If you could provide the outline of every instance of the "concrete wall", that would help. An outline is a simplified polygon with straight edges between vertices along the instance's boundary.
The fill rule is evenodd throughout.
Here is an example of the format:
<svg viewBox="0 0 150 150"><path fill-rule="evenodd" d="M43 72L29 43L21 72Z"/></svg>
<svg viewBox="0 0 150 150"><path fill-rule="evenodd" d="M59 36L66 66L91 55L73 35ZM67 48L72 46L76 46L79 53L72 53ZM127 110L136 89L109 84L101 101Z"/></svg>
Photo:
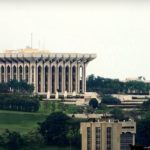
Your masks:
<svg viewBox="0 0 150 150"><path fill-rule="evenodd" d="M87 114L89 115L83 114L74 114L75 116L75 118L100 118L104 115L102 114ZM68 116L72 117L72 114L68 114ZM107 114L107 116L110 116L110 114Z"/></svg>
<svg viewBox="0 0 150 150"><path fill-rule="evenodd" d="M112 94L112 96L117 98L121 100L121 101L128 100L133 100L132 97L145 98L146 97L150 98L150 95L126 95L116 94Z"/></svg>

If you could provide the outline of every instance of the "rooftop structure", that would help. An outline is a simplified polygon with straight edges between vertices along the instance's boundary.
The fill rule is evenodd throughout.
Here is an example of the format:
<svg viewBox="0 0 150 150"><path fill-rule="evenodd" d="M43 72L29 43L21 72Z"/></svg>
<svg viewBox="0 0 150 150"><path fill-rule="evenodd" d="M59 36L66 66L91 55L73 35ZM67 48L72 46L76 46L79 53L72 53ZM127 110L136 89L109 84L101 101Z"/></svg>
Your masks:
<svg viewBox="0 0 150 150"><path fill-rule="evenodd" d="M32 49L32 48L28 46L24 49L14 50L4 50L4 53L10 54L15 53L23 53L21 54L28 53L50 53L50 51L48 50L44 50Z"/></svg>

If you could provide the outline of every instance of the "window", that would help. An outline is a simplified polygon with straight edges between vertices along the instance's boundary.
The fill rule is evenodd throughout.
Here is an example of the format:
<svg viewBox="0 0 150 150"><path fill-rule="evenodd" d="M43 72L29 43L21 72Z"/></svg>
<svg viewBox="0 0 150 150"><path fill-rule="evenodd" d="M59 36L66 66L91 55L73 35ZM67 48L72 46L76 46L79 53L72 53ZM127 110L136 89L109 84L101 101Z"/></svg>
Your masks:
<svg viewBox="0 0 150 150"><path fill-rule="evenodd" d="M96 150L100 150L101 140L101 128L100 127L96 127Z"/></svg>
<svg viewBox="0 0 150 150"><path fill-rule="evenodd" d="M121 148L119 149L124 150L130 150L129 144L133 144L133 134L129 133L122 133L120 136L120 140L121 138L120 144Z"/></svg>
<svg viewBox="0 0 150 150"><path fill-rule="evenodd" d="M88 134L87 139L87 150L91 150L91 128L89 126L87 129L87 136Z"/></svg>
<svg viewBox="0 0 150 150"><path fill-rule="evenodd" d="M107 127L107 150L111 150L111 127Z"/></svg>

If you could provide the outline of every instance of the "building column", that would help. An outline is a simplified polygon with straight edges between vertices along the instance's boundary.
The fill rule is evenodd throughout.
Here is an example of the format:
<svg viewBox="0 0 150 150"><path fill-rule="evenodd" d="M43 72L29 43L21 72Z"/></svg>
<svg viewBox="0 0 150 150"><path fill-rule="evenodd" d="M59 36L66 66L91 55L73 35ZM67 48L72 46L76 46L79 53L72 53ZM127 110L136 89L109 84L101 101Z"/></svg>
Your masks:
<svg viewBox="0 0 150 150"><path fill-rule="evenodd" d="M38 73L37 70L37 64L35 62L34 69L34 88L35 86L34 92L37 93L38 84L36 83L38 83L37 74Z"/></svg>
<svg viewBox="0 0 150 150"><path fill-rule="evenodd" d="M8 82L6 80L6 63L4 66L4 82Z"/></svg>
<svg viewBox="0 0 150 150"><path fill-rule="evenodd" d="M6 81L4 82L8 82L8 75L7 64L5 68L6 70Z"/></svg>
<svg viewBox="0 0 150 150"><path fill-rule="evenodd" d="M43 67L42 75L44 76L42 78L43 82L42 83L43 87L43 91L41 92L45 92L45 70L44 63L42 69Z"/></svg>
<svg viewBox="0 0 150 150"><path fill-rule="evenodd" d="M92 150L96 150L96 129L95 131L96 128L92 122L91 127L91 148Z"/></svg>
<svg viewBox="0 0 150 150"><path fill-rule="evenodd" d="M10 69L10 74L9 72L10 79L11 81L11 64L9 65Z"/></svg>
<svg viewBox="0 0 150 150"><path fill-rule="evenodd" d="M77 69L77 84L78 82L77 87L77 92L80 93L80 68L78 64Z"/></svg>
<svg viewBox="0 0 150 150"><path fill-rule="evenodd" d="M0 67L0 83L2 82L2 78L1 69L1 65Z"/></svg>
<svg viewBox="0 0 150 150"><path fill-rule="evenodd" d="M62 64L62 93L64 93L64 66Z"/></svg>
<svg viewBox="0 0 150 150"><path fill-rule="evenodd" d="M29 69L29 83L32 84L32 64L30 62Z"/></svg>
<svg viewBox="0 0 150 150"><path fill-rule="evenodd" d="M79 67L75 66L75 90L76 94L78 90L78 68Z"/></svg>
<svg viewBox="0 0 150 150"><path fill-rule="evenodd" d="M13 65L12 63L10 67L11 69L10 68L11 76L10 78L13 79Z"/></svg>
<svg viewBox="0 0 150 150"><path fill-rule="evenodd" d="M71 74L71 67L69 65L69 70L68 75L69 73L68 77L69 77L68 81L68 85L69 87L68 92L71 92L71 79L70 81L71 77L70 78Z"/></svg>
<svg viewBox="0 0 150 150"><path fill-rule="evenodd" d="M64 72L64 84L63 87L65 93L66 90L66 69L65 64L63 68Z"/></svg>
<svg viewBox="0 0 150 150"><path fill-rule="evenodd" d="M52 94L52 65L50 65L50 90Z"/></svg>
<svg viewBox="0 0 150 150"><path fill-rule="evenodd" d="M18 80L18 64L16 64L16 80Z"/></svg>
<svg viewBox="0 0 150 150"><path fill-rule="evenodd" d="M82 91L84 94L85 86L85 66L83 64L82 71Z"/></svg>
<svg viewBox="0 0 150 150"><path fill-rule="evenodd" d="M86 64L85 66L84 70L85 68L84 75L85 81L84 88L84 92L86 92Z"/></svg>
<svg viewBox="0 0 150 150"><path fill-rule="evenodd" d="M55 73L54 71L55 75L55 81L54 79L55 83L55 88L54 93L56 93L57 89L57 66L55 66Z"/></svg>
<svg viewBox="0 0 150 150"><path fill-rule="evenodd" d="M48 68L48 82L47 80L48 84L48 90L51 94L51 85L50 87L51 83L51 73L50 75L51 71L51 68L49 63Z"/></svg>
<svg viewBox="0 0 150 150"><path fill-rule="evenodd" d="M133 145L135 145L135 134L133 134Z"/></svg>
<svg viewBox="0 0 150 150"><path fill-rule="evenodd" d="M25 64L23 63L22 76L23 80L25 80Z"/></svg>
<svg viewBox="0 0 150 150"><path fill-rule="evenodd" d="M19 68L19 64L18 62L17 69L17 81L20 82L20 77Z"/></svg>
<svg viewBox="0 0 150 150"><path fill-rule="evenodd" d="M71 84L73 83L72 80L73 79L72 76L73 75L72 72L72 65L70 65L70 92L72 93L73 92L72 89L73 85Z"/></svg>
<svg viewBox="0 0 150 150"><path fill-rule="evenodd" d="M57 63L57 73L56 84L57 86L56 85L56 90L59 89L59 68Z"/></svg>

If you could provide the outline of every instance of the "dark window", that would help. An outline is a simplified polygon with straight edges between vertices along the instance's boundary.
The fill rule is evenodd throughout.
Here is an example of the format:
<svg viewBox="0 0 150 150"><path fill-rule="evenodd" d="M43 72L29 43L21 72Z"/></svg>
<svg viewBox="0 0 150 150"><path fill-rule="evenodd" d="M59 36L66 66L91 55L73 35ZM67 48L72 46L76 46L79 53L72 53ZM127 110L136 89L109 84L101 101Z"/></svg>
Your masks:
<svg viewBox="0 0 150 150"><path fill-rule="evenodd" d="M133 134L129 133L123 133L120 135L121 143L120 141L121 150L130 150L130 148L129 144L133 144Z"/></svg>
<svg viewBox="0 0 150 150"><path fill-rule="evenodd" d="M107 150L111 150L111 127L107 127Z"/></svg>

